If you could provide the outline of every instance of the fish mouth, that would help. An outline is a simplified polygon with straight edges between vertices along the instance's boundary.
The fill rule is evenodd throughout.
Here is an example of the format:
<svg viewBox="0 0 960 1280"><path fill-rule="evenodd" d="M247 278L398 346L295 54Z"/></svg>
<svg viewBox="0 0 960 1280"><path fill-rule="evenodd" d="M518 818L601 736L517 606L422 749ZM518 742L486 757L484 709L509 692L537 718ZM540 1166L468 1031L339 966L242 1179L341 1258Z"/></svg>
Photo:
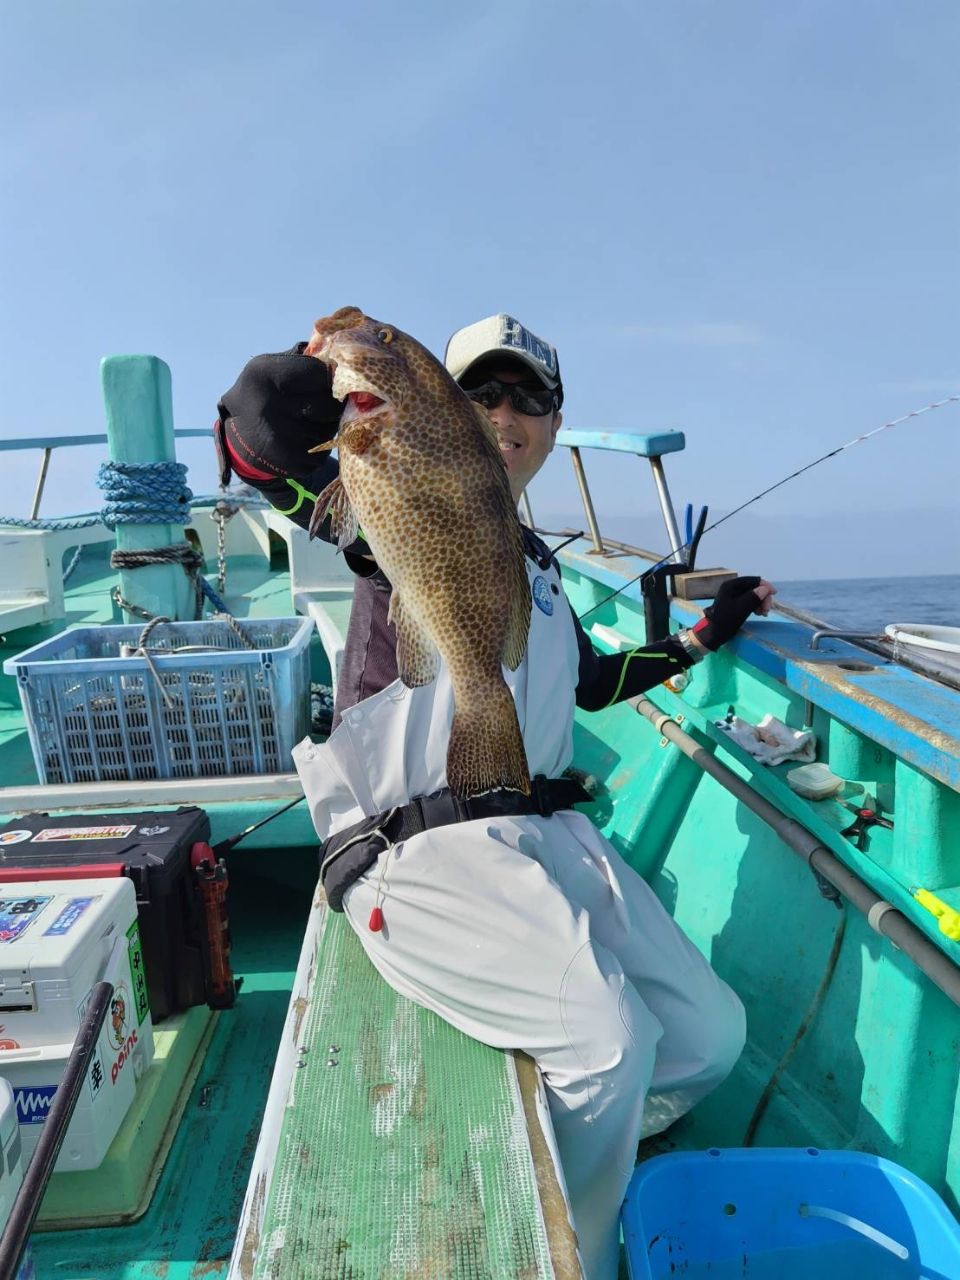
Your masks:
<svg viewBox="0 0 960 1280"><path fill-rule="evenodd" d="M371 392L363 390L357 390L346 393L346 403L340 421L341 427L359 419L370 416L388 404L386 400Z"/></svg>
<svg viewBox="0 0 960 1280"><path fill-rule="evenodd" d="M371 379L342 359L337 360L328 357L326 361L329 365L332 375L331 391L335 398L344 402L345 406L341 418L341 426L381 411L385 406L394 407L382 391Z"/></svg>

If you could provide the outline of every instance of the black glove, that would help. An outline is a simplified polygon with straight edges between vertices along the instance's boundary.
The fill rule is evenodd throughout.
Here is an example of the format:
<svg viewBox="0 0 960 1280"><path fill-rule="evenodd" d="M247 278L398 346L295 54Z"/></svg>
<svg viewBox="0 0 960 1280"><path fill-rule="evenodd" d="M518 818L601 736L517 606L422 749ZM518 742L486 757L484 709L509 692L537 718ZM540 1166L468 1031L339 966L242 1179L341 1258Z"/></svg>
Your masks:
<svg viewBox="0 0 960 1280"><path fill-rule="evenodd" d="M752 613L761 611L763 603L754 591L761 581L761 577L749 576L728 580L721 585L714 601L704 612L705 616L692 629L700 643L709 650L714 651L733 637Z"/></svg>
<svg viewBox="0 0 960 1280"><path fill-rule="evenodd" d="M310 455L310 448L335 437L343 405L332 396L329 370L320 361L302 354L307 343L300 343L286 352L257 356L247 363L233 387L224 394L218 406L219 418L214 428L222 484L228 483L232 471L267 497L271 503L304 527L308 525L315 496L338 474L337 462L328 454Z"/></svg>

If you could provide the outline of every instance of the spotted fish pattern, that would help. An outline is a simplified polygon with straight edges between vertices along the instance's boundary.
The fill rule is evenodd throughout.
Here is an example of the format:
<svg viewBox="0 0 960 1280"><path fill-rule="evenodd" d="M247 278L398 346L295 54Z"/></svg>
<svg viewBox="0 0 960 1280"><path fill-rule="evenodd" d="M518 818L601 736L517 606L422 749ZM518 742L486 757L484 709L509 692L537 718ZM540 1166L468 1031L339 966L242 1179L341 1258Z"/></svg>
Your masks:
<svg viewBox="0 0 960 1280"><path fill-rule="evenodd" d="M306 352L330 366L334 396L346 402L337 437L322 447L339 449L340 476L319 495L310 528L313 535L328 514L340 546L352 542L360 529L393 588L389 616L396 628L398 673L407 687L425 686L436 677L441 657L449 672L455 706L447 754L447 783L461 798L507 787L530 794L529 770L514 703L501 668L517 669L525 652L530 622L531 600L520 524L495 432L485 412L467 398L438 359L412 337L349 306L317 321Z"/></svg>

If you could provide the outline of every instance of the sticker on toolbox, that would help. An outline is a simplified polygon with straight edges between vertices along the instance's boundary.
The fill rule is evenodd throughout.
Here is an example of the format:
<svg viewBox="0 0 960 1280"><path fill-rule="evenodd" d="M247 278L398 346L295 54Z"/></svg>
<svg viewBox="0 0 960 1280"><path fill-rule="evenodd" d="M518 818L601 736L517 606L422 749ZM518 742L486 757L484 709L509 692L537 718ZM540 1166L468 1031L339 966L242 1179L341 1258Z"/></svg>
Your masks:
<svg viewBox="0 0 960 1280"><path fill-rule="evenodd" d="M0 1051L7 1051L21 1049L20 1043L14 1039L4 1036L5 1026L0 1023Z"/></svg>
<svg viewBox="0 0 960 1280"><path fill-rule="evenodd" d="M53 898L49 896L11 898L0 899L0 942L11 942L23 934L30 926L41 911Z"/></svg>
<svg viewBox="0 0 960 1280"><path fill-rule="evenodd" d="M119 1051L111 1066L110 1075L111 1085L115 1085L120 1072L130 1060L132 1054L138 1043L137 1027L133 1025L131 1009L131 998L125 982L119 981L115 988L109 1011L108 1037L113 1049Z"/></svg>
<svg viewBox="0 0 960 1280"><path fill-rule="evenodd" d="M101 1058L98 1053L92 1060L88 1075L88 1079L91 1095L95 1100L104 1082L104 1072Z"/></svg>
<svg viewBox="0 0 960 1280"><path fill-rule="evenodd" d="M47 1117L57 1086L24 1086L13 1090L18 1123L22 1125L42 1124Z"/></svg>
<svg viewBox="0 0 960 1280"><path fill-rule="evenodd" d="M138 834L148 837L152 837L166 833L170 830L169 826L156 826L146 827L139 828Z"/></svg>
<svg viewBox="0 0 960 1280"><path fill-rule="evenodd" d="M92 1096L95 1100L104 1082L103 1056L100 1045L100 1040L98 1040L87 1075L87 1082ZM78 1016L81 1023L85 1015L93 994L92 987L78 1007ZM101 1040L104 1034L101 1030Z"/></svg>
<svg viewBox="0 0 960 1280"><path fill-rule="evenodd" d="M127 931L129 964L138 1024L142 1024L149 1011L149 1004L138 924L135 920Z"/></svg>
<svg viewBox="0 0 960 1280"><path fill-rule="evenodd" d="M117 982L109 1009L109 1022L108 1035L114 1048L122 1049L129 1035L130 1027L130 996L126 984L122 982Z"/></svg>
<svg viewBox="0 0 960 1280"><path fill-rule="evenodd" d="M93 839L104 840L123 839L136 830L135 824L123 826L102 826L68 827L44 829L33 836L32 842L56 842L72 840L84 840Z"/></svg>
<svg viewBox="0 0 960 1280"><path fill-rule="evenodd" d="M42 936L62 936L69 932L92 903L100 900L101 895L93 895L95 896L70 898L67 903L61 910Z"/></svg>
<svg viewBox="0 0 960 1280"><path fill-rule="evenodd" d="M17 829L0 832L0 845L5 845L21 843L32 838L33 832L29 830Z"/></svg>

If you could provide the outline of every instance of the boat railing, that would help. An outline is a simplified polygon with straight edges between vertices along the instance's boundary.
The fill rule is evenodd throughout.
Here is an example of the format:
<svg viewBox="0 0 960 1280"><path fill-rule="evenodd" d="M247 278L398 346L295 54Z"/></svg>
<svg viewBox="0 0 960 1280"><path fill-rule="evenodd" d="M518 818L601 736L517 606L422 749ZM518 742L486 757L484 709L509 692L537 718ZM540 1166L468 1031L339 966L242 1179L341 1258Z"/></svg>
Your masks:
<svg viewBox="0 0 960 1280"><path fill-rule="evenodd" d="M674 555L682 542L662 465L662 454L682 450L685 446L684 433L675 431L648 435L624 432L580 431L560 429L556 443L568 448L595 554L604 554L607 546L619 551L636 551L655 559L655 554L601 535L581 455L581 448L634 454L649 459L664 522ZM90 445L106 445L110 442L106 433L63 436L46 436L0 439L0 453L40 449L41 459L29 516L30 521L38 519L53 452L57 449ZM174 429L175 439L209 437L209 428ZM533 528L534 522L528 494L524 491L521 500L521 509L529 525Z"/></svg>
<svg viewBox="0 0 960 1280"><path fill-rule="evenodd" d="M109 444L107 433L51 437L33 437L0 439L0 452L13 452L40 448L42 452L40 466L29 516L29 520L37 520L51 460L54 449L98 444L103 445ZM179 429L174 431L175 438L198 437L209 437L210 429Z"/></svg>
<svg viewBox="0 0 960 1280"><path fill-rule="evenodd" d="M682 559L684 546L664 471L662 459L664 454L681 451L685 446L685 435L677 430L650 434L624 432L586 431L561 428L557 435L556 444L568 448L592 544L589 554L604 555L611 549L620 552L634 553L655 561L665 559L678 561ZM649 460L659 505L670 547L666 558L638 547L602 536L591 495L581 454L582 448L632 454ZM521 499L521 511L530 528L536 527L526 490Z"/></svg>

